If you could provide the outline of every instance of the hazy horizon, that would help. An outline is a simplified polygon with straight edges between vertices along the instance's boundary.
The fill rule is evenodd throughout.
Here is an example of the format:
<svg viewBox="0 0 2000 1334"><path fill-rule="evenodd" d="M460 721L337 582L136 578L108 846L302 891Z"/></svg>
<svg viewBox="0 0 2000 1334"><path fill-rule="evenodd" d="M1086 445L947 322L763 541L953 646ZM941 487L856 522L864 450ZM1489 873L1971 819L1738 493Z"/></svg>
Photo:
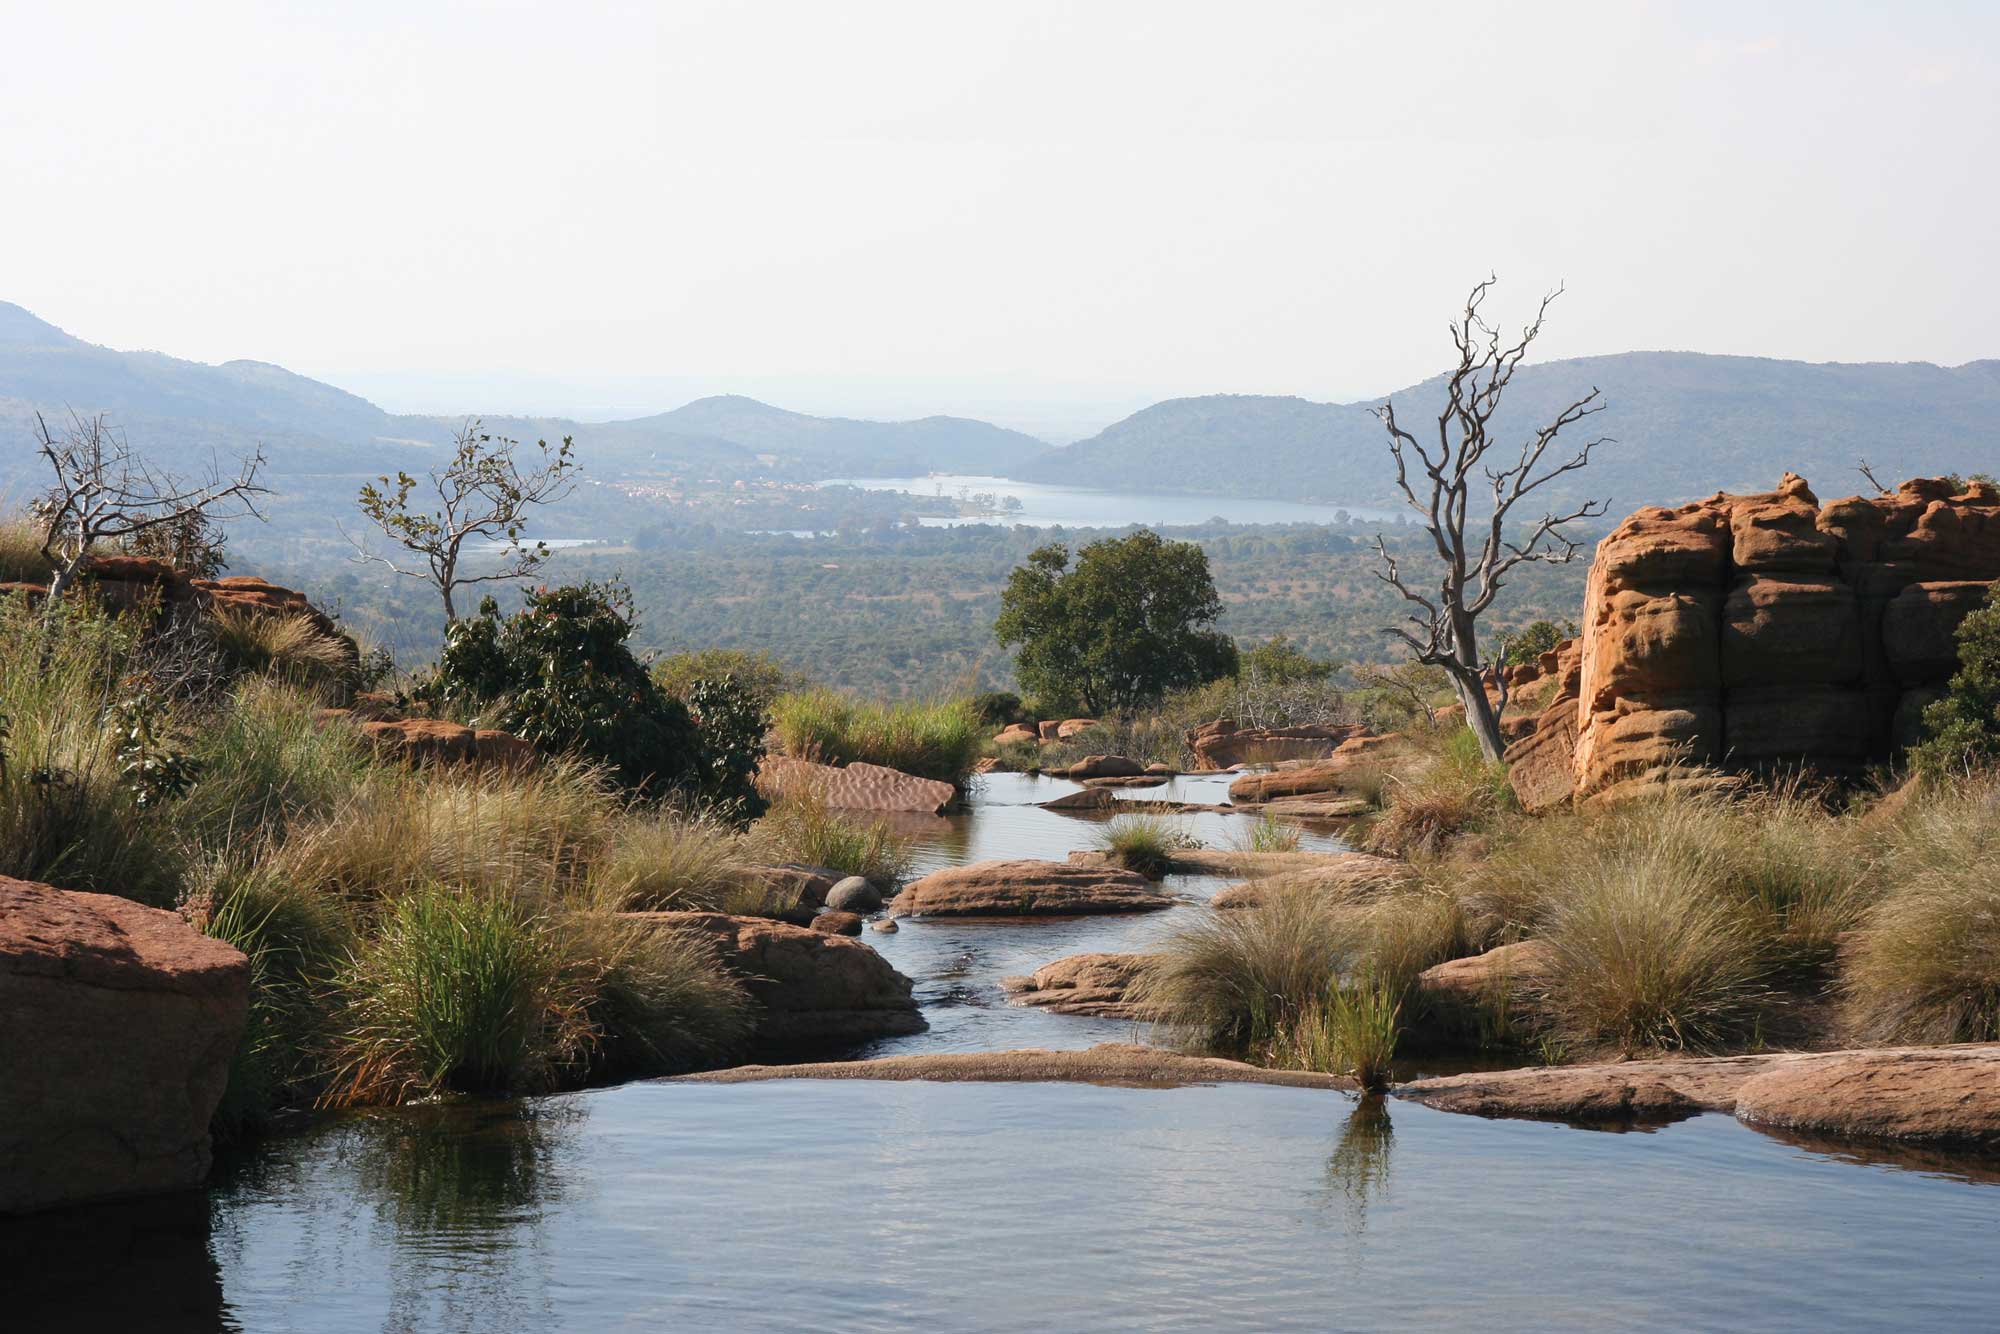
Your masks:
<svg viewBox="0 0 2000 1334"><path fill-rule="evenodd" d="M1060 436L1164 396L1240 391L1341 401L1418 381L1444 364L1444 325L1471 280L1497 271L1496 315L1516 323L1546 288L1568 284L1539 352L1544 359L1660 347L1810 360L1962 362L1994 354L1988 313L1964 288L1989 260L2000 10L1958 2L1909 6L1569 4L1533 8L1261 5L1220 20L1201 5L951 6L414 7L370 1L327 11L221 4L188 11L8 6L13 95L0 110L0 167L22 201L0 225L17 266L4 295L92 341L212 361L251 356L406 406L442 409L455 386L484 389L485 411L654 407L664 385L733 387L817 413L982 415Z"/></svg>

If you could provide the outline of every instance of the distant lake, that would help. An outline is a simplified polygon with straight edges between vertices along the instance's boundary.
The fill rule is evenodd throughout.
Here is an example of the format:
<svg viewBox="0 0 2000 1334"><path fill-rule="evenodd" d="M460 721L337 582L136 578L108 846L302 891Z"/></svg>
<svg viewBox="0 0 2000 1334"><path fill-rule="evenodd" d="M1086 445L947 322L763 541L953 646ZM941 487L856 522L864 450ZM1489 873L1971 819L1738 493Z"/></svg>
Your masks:
<svg viewBox="0 0 2000 1334"><path fill-rule="evenodd" d="M1023 507L1019 511L989 516L958 517L928 516L919 519L924 526L953 526L982 523L1043 527L1122 528L1134 525L1165 526L1195 525L1218 519L1237 524L1332 523L1341 512L1354 519L1387 520L1397 517L1391 512L1361 507L1232 497L1124 492L1028 483L1002 477L942 474L916 477L832 479L821 486L845 485L873 491L903 491L919 497L955 499L981 493L1018 497Z"/></svg>

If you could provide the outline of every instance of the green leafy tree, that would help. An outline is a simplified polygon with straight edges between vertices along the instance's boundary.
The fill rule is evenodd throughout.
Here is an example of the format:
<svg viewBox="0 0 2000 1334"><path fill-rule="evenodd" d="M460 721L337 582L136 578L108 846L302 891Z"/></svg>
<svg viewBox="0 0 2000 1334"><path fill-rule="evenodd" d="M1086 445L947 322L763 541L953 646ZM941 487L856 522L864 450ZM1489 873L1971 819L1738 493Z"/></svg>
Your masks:
<svg viewBox="0 0 2000 1334"><path fill-rule="evenodd" d="M1986 604L1966 617L1956 632L1960 664L1944 696L1926 708L1923 719L1927 738L1914 750L1913 759L1919 772L1933 778L2000 760L2000 593L1989 590Z"/></svg>
<svg viewBox="0 0 2000 1334"><path fill-rule="evenodd" d="M763 814L768 805L755 788L755 775L764 756L768 718L755 687L726 675L695 681L685 698L699 738L689 785L699 804L743 824Z"/></svg>
<svg viewBox="0 0 2000 1334"><path fill-rule="evenodd" d="M524 469L515 457L519 442L486 432L475 419L457 430L451 460L428 473L429 491L421 505L414 500L419 481L406 471L362 485L356 502L364 515L415 560L370 552L360 541L350 538L358 560L382 565L399 575L428 582L442 597L447 622L456 622L454 590L467 585L523 579L536 571L551 554L545 543L525 544L522 537L530 510L568 497L574 486L573 440L566 436L555 450L538 440L540 463ZM469 570L466 561L490 546L499 547L500 565Z"/></svg>
<svg viewBox="0 0 2000 1334"><path fill-rule="evenodd" d="M419 687L419 696L466 713L484 712L493 724L550 751L573 753L607 765L625 787L654 796L701 784L696 728L686 707L660 689L626 644L632 629L627 596L617 585L589 583L530 592L522 610L502 619L492 597L483 599L477 615L452 624L434 673Z"/></svg>
<svg viewBox="0 0 2000 1334"><path fill-rule="evenodd" d="M1535 663L1542 654L1557 647L1566 639L1574 637L1579 631L1573 622L1565 622L1560 626L1551 620L1535 620L1517 633L1502 637L1498 659L1502 666L1523 666Z"/></svg>
<svg viewBox="0 0 2000 1334"><path fill-rule="evenodd" d="M736 648L712 647L674 653L654 661L651 671L656 682L670 694L686 702L700 683L729 677L738 689L745 691L760 711L767 711L775 697L808 685L803 675L788 668L767 651Z"/></svg>
<svg viewBox="0 0 2000 1334"><path fill-rule="evenodd" d="M1338 664L1329 660L1314 658L1283 635L1277 635L1256 644L1241 653L1238 676L1265 684L1280 686L1324 682L1338 670Z"/></svg>
<svg viewBox="0 0 2000 1334"><path fill-rule="evenodd" d="M1040 547L1009 575L994 632L1002 646L1017 646L1016 671L1021 682L1047 712L1077 708L1092 714L1125 713L1158 699L1163 693L1235 674L1239 664L1235 644L1213 627L1222 610L1204 551L1193 543L1169 542L1147 529L1125 537L1094 542L1078 551L1073 569L1068 549L1060 543Z"/></svg>

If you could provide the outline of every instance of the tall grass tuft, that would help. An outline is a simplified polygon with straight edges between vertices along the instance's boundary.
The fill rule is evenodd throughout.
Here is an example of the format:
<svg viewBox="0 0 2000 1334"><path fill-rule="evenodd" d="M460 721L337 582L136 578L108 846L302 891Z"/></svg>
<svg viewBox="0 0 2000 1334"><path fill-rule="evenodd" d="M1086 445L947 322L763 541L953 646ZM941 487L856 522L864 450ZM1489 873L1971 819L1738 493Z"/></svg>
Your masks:
<svg viewBox="0 0 2000 1334"><path fill-rule="evenodd" d="M324 819L378 778L367 743L350 728L326 725L316 718L322 701L314 694L273 680L253 678L238 682L192 735L191 746L201 777L176 808L175 822L185 835L210 848L277 841L295 824Z"/></svg>
<svg viewBox="0 0 2000 1334"><path fill-rule="evenodd" d="M818 795L808 792L792 792L779 799L752 827L747 844L766 860L827 867L886 885L906 877L911 867L911 842L883 820L851 818L829 808Z"/></svg>
<svg viewBox="0 0 2000 1334"><path fill-rule="evenodd" d="M928 778L963 784L983 752L987 732L970 697L887 703L856 700L823 687L780 696L771 704L772 725L781 753L796 758L837 765L864 761Z"/></svg>
<svg viewBox="0 0 2000 1334"><path fill-rule="evenodd" d="M210 617L209 632L225 664L236 674L268 676L299 685L328 686L351 681L357 671L352 647L322 632L304 615L277 616L257 609L222 607Z"/></svg>
<svg viewBox="0 0 2000 1334"><path fill-rule="evenodd" d="M1288 888L1265 894L1255 906L1208 916L1168 937L1133 994L1143 1014L1201 1047L1244 1052L1266 1045L1325 995L1329 981L1355 958L1359 934L1352 919L1333 910L1311 890Z"/></svg>
<svg viewBox="0 0 2000 1334"><path fill-rule="evenodd" d="M613 827L607 847L588 869L591 901L616 911L715 910L728 906L741 884L745 856L741 837L726 822L704 815L688 815L670 808L627 815Z"/></svg>
<svg viewBox="0 0 2000 1334"><path fill-rule="evenodd" d="M42 550L43 531L26 513L0 515L0 582L21 582L45 585L49 582L53 572L49 562Z"/></svg>
<svg viewBox="0 0 2000 1334"><path fill-rule="evenodd" d="M1394 855L1434 855L1442 851L1453 836L1478 828L1511 806L1512 798L1504 767L1486 762L1470 729L1462 728L1411 752L1399 768L1384 779L1378 801L1386 808L1370 827L1366 839L1374 850Z"/></svg>
<svg viewBox="0 0 2000 1334"><path fill-rule="evenodd" d="M1200 846L1197 842L1165 817L1146 814L1119 815L1104 826L1099 835L1100 846L1116 863L1149 879L1160 880L1169 871L1175 851Z"/></svg>
<svg viewBox="0 0 2000 1334"><path fill-rule="evenodd" d="M399 1103L444 1093L500 1095L545 1092L588 1063L594 1037L589 1008L596 997L589 972L575 967L561 922L504 893L431 883L411 887L386 907L374 933L363 940L337 979L346 1004L334 1043L334 1075L321 1101L330 1107Z"/></svg>
<svg viewBox="0 0 2000 1334"><path fill-rule="evenodd" d="M593 1072L604 1077L625 1078L676 1073L725 1061L741 1052L755 1027L754 1005L743 985L724 970L712 943L696 934L662 929L645 922L604 913L584 913L569 921L578 957L587 960L596 977L596 994L589 1011L598 1036L592 1058Z"/></svg>
<svg viewBox="0 0 2000 1334"><path fill-rule="evenodd" d="M1886 833L1881 869L1891 888L1866 916L1846 958L1842 986L1846 1017L1853 1031L1867 1040L1929 1043L2000 1040L2000 872L2000 776L1970 779L1956 790L1938 786L1923 792Z"/></svg>
<svg viewBox="0 0 2000 1334"><path fill-rule="evenodd" d="M1392 1077L1392 1060L1401 1034L1402 994L1398 987L1365 974L1329 985L1323 998L1301 1009L1274 1034L1266 1054L1268 1064L1282 1068L1351 1075L1368 1091L1386 1089Z"/></svg>
<svg viewBox="0 0 2000 1334"><path fill-rule="evenodd" d="M1238 841L1239 850L1258 853L1299 851L1303 831L1295 824L1280 820L1265 811L1259 814L1244 835Z"/></svg>

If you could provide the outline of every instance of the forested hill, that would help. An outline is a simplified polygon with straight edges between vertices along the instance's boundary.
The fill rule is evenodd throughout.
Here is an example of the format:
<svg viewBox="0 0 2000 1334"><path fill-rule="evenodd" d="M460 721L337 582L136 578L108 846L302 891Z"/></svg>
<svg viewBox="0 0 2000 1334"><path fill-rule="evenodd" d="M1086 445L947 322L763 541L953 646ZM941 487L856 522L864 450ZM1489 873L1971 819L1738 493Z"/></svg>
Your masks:
<svg viewBox="0 0 2000 1334"><path fill-rule="evenodd" d="M265 362L241 360L211 365L148 351L119 351L79 339L18 306L0 301L0 441L0 488L22 483L33 414L107 413L146 456L171 468L193 468L261 446L270 458L269 480L284 492L310 492L317 481L352 492L352 477L391 468L423 466L447 441L462 418L391 414L359 396ZM894 475L1015 469L1049 447L1034 437L978 421L944 416L898 423L815 417L734 396L703 399L655 416L609 423L483 415L489 430L523 439L577 437L587 467L602 475L691 471L703 476L774 476L813 480L839 474ZM466 404L467 414L481 414L482 404Z"/></svg>
<svg viewBox="0 0 2000 1334"><path fill-rule="evenodd" d="M1768 490L1787 469L1805 475L1824 498L1863 489L1855 466L1867 458L1886 481L1932 473L2000 470L2000 359L1944 368L1926 363L1827 364L1676 352L1637 352L1523 366L1508 392L1499 422L1503 440L1516 441L1596 386L1609 409L1583 425L1617 440L1571 485L1567 495L1611 496L1614 510L1732 490ZM1388 500L1394 479L1374 401L1332 405L1289 397L1217 395L1159 403L1026 467L1022 480L1085 486L1323 500L1359 505ZM1440 377L1389 395L1406 427L1433 430L1445 380Z"/></svg>

